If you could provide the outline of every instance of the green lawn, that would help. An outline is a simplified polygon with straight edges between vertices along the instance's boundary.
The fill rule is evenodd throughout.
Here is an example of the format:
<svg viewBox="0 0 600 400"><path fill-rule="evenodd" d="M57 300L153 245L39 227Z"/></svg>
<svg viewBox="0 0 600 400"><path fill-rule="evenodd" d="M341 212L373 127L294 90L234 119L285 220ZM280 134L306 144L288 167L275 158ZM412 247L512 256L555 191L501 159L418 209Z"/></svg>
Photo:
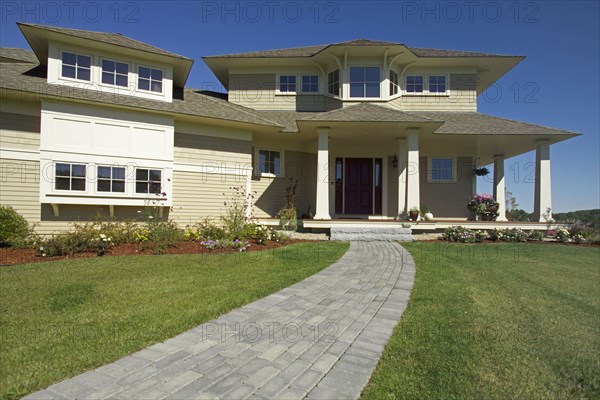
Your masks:
<svg viewBox="0 0 600 400"><path fill-rule="evenodd" d="M533 244L505 244L471 245L428 243L410 243L405 246L414 256L417 267L416 280L410 302L385 351L368 387L363 394L363 399L516 399L600 398L600 249L587 247Z"/></svg>
<svg viewBox="0 0 600 400"><path fill-rule="evenodd" d="M112 361L157 342L165 340L224 313L284 288L321 270L335 261L346 251L348 244L333 242L318 242L297 244L269 251L220 255L183 255L104 257L5 267L0 267L0 397L16 398L61 380Z"/></svg>

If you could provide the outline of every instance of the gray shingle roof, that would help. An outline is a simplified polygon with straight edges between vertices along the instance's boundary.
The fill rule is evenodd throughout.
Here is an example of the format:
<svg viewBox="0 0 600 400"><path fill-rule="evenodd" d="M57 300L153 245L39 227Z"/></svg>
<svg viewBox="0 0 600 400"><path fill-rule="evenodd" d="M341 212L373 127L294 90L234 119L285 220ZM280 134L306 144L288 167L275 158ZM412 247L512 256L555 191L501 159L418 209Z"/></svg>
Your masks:
<svg viewBox="0 0 600 400"><path fill-rule="evenodd" d="M444 121L443 125L435 131L436 134L479 135L579 135L578 133L526 123L508 119L492 116L476 112L411 112L411 114L437 121Z"/></svg>
<svg viewBox="0 0 600 400"><path fill-rule="evenodd" d="M66 28L49 26L29 23L17 23L20 26L32 27L48 31L66 35L95 41L150 53L160 55L182 59L191 60L190 58L167 51L150 45L117 33L110 33Z"/></svg>
<svg viewBox="0 0 600 400"><path fill-rule="evenodd" d="M404 46L404 44L395 42L379 41L364 39L357 39L355 40L324 45L320 45L259 51L245 52L220 55L203 57L204 58L282 58L305 57L311 57L330 47L337 46ZM515 56L466 51L433 49L427 48L416 48L405 46L418 57L515 57Z"/></svg>
<svg viewBox="0 0 600 400"><path fill-rule="evenodd" d="M16 48L0 48L0 62L20 62L33 63L37 64L38 60L33 52L27 50Z"/></svg>
<svg viewBox="0 0 600 400"><path fill-rule="evenodd" d="M126 106L140 109L211 118L241 122L258 125L280 127L277 123L266 119L251 109L231 103L217 96L194 89L177 90L172 103L145 99L124 95L117 95L96 90L68 87L47 83L45 67L21 63L0 63L0 88L5 99L22 98L20 92L26 92L36 94L41 99L60 99L66 101L89 101L97 103Z"/></svg>
<svg viewBox="0 0 600 400"><path fill-rule="evenodd" d="M322 113L318 113L315 115L304 118L302 120L318 121L345 122L431 122L428 118L418 116L405 112L387 107L377 105L370 103L361 103Z"/></svg>

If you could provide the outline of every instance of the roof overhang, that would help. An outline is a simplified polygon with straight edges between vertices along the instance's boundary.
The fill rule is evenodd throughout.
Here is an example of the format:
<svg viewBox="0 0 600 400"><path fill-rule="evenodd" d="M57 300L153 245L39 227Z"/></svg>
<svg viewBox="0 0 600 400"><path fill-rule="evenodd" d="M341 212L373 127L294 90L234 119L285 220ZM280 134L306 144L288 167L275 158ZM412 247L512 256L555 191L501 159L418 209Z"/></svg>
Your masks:
<svg viewBox="0 0 600 400"><path fill-rule="evenodd" d="M194 61L190 59L177 57L172 57L160 54L150 53L140 50L113 44L104 43L63 33L48 30L41 27L26 24L18 23L17 24L39 61L43 65L47 65L48 59L48 55L49 43L53 41L99 50L121 55L125 58L132 56L157 62L173 66L173 82L176 87L184 87L192 67Z"/></svg>

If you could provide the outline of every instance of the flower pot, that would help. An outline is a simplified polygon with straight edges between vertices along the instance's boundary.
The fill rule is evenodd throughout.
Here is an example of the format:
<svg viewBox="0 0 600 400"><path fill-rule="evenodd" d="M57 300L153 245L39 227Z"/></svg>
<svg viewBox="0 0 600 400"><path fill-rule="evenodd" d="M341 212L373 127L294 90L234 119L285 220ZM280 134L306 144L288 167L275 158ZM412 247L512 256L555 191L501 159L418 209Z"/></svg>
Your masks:
<svg viewBox="0 0 600 400"><path fill-rule="evenodd" d="M499 203L495 203L487 206L487 210L491 212L497 212L499 208Z"/></svg>
<svg viewBox="0 0 600 400"><path fill-rule="evenodd" d="M417 221L419 216L419 212L415 211L409 211L409 219L412 221Z"/></svg>
<svg viewBox="0 0 600 400"><path fill-rule="evenodd" d="M426 221L430 221L433 220L434 217L432 213L430 212L428 212L424 214L424 217Z"/></svg>

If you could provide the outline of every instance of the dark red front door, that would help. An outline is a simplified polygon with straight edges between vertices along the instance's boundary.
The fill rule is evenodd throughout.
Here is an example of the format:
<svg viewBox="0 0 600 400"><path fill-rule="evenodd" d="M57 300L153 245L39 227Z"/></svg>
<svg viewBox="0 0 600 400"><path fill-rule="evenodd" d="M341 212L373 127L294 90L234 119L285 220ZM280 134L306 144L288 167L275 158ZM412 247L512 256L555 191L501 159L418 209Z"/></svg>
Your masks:
<svg viewBox="0 0 600 400"><path fill-rule="evenodd" d="M345 158L345 214L373 214L373 158Z"/></svg>

